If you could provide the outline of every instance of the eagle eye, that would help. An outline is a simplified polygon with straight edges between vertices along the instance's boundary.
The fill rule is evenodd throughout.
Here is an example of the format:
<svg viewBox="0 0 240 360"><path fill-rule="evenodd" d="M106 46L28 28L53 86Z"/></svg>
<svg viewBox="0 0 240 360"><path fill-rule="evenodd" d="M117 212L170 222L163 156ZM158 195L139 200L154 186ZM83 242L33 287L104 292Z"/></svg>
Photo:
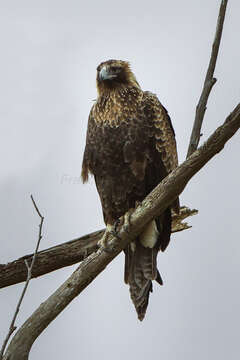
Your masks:
<svg viewBox="0 0 240 360"><path fill-rule="evenodd" d="M120 72L121 68L120 66L112 66L111 69L113 72Z"/></svg>

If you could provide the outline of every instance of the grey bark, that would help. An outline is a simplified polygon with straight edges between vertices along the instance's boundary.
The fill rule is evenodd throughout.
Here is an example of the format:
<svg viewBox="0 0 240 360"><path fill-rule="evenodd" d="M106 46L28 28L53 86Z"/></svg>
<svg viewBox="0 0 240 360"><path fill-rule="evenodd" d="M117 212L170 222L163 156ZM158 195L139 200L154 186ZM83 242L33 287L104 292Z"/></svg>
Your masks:
<svg viewBox="0 0 240 360"><path fill-rule="evenodd" d="M96 276L103 271L108 264L125 248L128 242L139 234L143 228L150 220L163 212L174 200L182 192L189 181L210 159L223 149L225 144L235 133L240 127L240 103L228 117L223 125L218 128L201 147L197 150L183 163L179 166L160 183L144 200L135 210L131 215L131 225L122 226L119 230L119 234L121 241L108 232L108 253L101 248L84 260L73 274L44 302L39 307L25 322L17 332L13 338L3 358L5 360L27 360L33 343L42 332L56 317L87 285L91 283Z"/></svg>
<svg viewBox="0 0 240 360"><path fill-rule="evenodd" d="M64 267L72 265L81 261L98 249L97 243L100 240L104 233L105 229L103 229L64 243L38 252L32 270L32 274L31 278L35 278ZM29 254L7 264L0 264L0 288L2 288L15 284L26 281L27 275L27 269L24 261L32 262L33 254ZM182 207L179 215L173 214L172 232L182 231L189 228L189 224L181 222L188 217L197 213L195 209L191 210L186 207Z"/></svg>

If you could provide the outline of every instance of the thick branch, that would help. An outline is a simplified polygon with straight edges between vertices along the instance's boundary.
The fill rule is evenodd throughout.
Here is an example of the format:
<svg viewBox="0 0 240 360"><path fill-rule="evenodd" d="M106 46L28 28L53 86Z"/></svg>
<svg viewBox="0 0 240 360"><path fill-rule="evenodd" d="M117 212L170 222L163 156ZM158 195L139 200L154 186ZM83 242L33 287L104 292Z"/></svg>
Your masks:
<svg viewBox="0 0 240 360"><path fill-rule="evenodd" d="M228 0L222 0L220 6L219 13L214 41L212 46L212 50L209 64L205 79L203 88L198 104L196 108L196 112L195 119L191 135L187 156L188 157L197 149L200 139L201 133L201 129L204 116L209 95L214 84L216 83L217 79L213 77L215 69L218 54L222 33L225 16Z"/></svg>
<svg viewBox="0 0 240 360"><path fill-rule="evenodd" d="M29 352L34 341L49 324L87 285L91 283L96 276L118 255L131 239L135 238L141 231L146 223L156 216L164 211L184 189L191 178L215 155L222 150L225 144L234 134L240 127L240 103L226 120L224 124L216 130L206 143L197 150L182 164L177 168L158 185L144 200L141 205L137 207L131 217L131 229L130 234L124 226L119 230L120 242L109 233L109 237L111 252L106 252L101 249L93 253L81 263L77 270L43 303L39 307L22 326L15 335L11 342L3 359L6 360L27 360Z"/></svg>
<svg viewBox="0 0 240 360"><path fill-rule="evenodd" d="M105 230L101 230L82 237L48 249L39 252L36 258L35 265L32 270L32 277L35 278L37 277L66 266L72 265L81 261L92 252L97 250L97 243ZM0 265L0 288L19 283L25 281L27 274L27 270L24 261L28 261L32 258L33 254L29 254L19 259L4 265Z"/></svg>
<svg viewBox="0 0 240 360"><path fill-rule="evenodd" d="M67 242L50 248L39 252L36 257L35 264L32 270L32 278L35 278L64 267L72 265L81 261L98 249L97 243L100 240L104 233L105 229L103 229ZM0 265L0 288L6 287L15 284L25 281L27 276L27 270L25 264L25 260L30 262L34 254L30 254L19 259L4 265ZM182 231L189 228L188 223L181 222L188 217L196 214L198 210L191 210L186 207L182 207L179 215L175 214L173 216L172 232Z"/></svg>

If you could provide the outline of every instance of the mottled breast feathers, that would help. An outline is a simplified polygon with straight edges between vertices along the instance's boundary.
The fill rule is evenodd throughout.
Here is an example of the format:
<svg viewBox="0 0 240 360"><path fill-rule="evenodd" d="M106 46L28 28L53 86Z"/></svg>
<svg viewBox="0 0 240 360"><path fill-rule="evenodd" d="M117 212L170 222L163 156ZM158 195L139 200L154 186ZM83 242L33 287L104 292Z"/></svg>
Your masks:
<svg viewBox="0 0 240 360"><path fill-rule="evenodd" d="M142 201L145 196L169 173L176 167L178 162L175 137L171 122L166 110L155 95L149 92L143 92L139 87L129 86L100 96L92 108L89 116L87 138L82 171L83 182L88 180L88 173L94 174L105 217L112 223L114 216L120 216L134 205L132 199L127 199L133 191L137 194L137 200Z"/></svg>

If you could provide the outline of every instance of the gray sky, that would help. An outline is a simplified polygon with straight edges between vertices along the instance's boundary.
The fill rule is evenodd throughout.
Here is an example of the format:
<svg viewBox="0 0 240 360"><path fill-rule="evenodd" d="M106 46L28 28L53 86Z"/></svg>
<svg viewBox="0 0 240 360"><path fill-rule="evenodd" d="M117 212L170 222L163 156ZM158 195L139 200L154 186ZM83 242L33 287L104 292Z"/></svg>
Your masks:
<svg viewBox="0 0 240 360"><path fill-rule="evenodd" d="M110 58L129 60L142 88L156 93L169 111L176 132L180 162L185 158L196 105L202 86L215 29L219 0L182 0L129 2L56 0L26 1L2 1L0 5L0 40L1 44L0 77L1 185L0 192L1 240L0 263L5 263L33 251L36 243L39 220L34 211L29 197L32 192L46 219L41 249L49 247L101 228L103 223L100 205L93 181L88 185L74 184L75 178L79 176L85 141L88 113L96 96L95 79L97 64ZM240 301L239 280L239 185L240 181L239 158L239 133L226 146L224 150L196 175L181 196L181 203L199 209L199 215L191 219L192 229L172 236L172 240L166 252L159 255L158 262L165 285L161 288L155 285L144 323L139 323L129 296L128 288L123 282L123 255L119 256L47 329L34 344L30 358L36 360L47 358L77 358L92 360L97 357L104 360L135 359L144 360L148 356L169 360L236 359L239 352L239 305ZM203 127L203 141L220 124L239 101L239 18L240 4L238 0L231 0L229 4L216 73L218 81L212 92ZM18 327L77 267L72 266L32 281L17 322ZM23 284L1 290L0 297L0 344L5 335Z"/></svg>

